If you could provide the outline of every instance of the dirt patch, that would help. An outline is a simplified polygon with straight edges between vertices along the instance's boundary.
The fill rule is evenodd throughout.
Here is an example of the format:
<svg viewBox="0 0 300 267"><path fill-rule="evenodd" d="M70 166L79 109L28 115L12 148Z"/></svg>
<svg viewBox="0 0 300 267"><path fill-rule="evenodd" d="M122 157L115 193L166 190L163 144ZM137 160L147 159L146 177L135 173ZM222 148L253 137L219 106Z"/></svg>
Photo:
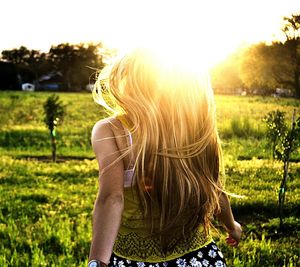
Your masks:
<svg viewBox="0 0 300 267"><path fill-rule="evenodd" d="M51 156L42 156L24 155L19 155L14 158L19 159L23 159L31 161L49 162L53 162ZM84 159L92 160L95 158L93 157L92 157L74 156L57 156L56 162L59 163L61 163L72 160L86 160Z"/></svg>

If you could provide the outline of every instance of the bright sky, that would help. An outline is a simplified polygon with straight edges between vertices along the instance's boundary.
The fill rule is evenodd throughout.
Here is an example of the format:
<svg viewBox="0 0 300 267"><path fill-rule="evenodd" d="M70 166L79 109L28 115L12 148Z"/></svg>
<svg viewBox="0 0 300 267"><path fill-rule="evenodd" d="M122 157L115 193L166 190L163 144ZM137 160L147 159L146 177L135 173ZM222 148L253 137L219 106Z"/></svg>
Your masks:
<svg viewBox="0 0 300 267"><path fill-rule="evenodd" d="M241 45L256 42L263 40L268 41L281 36L280 30L283 16L288 16L292 13L300 12L300 0L294 0L188 0L174 1L162 0L72 0L1 0L0 31L1 35L0 50L13 48L24 45L31 49L36 49L48 51L51 45L66 42L75 43L92 41L97 42L103 41L110 45L124 49L146 43L155 46L175 47L180 53L187 54L201 47L205 54L207 50L210 57L209 62L216 62Z"/></svg>

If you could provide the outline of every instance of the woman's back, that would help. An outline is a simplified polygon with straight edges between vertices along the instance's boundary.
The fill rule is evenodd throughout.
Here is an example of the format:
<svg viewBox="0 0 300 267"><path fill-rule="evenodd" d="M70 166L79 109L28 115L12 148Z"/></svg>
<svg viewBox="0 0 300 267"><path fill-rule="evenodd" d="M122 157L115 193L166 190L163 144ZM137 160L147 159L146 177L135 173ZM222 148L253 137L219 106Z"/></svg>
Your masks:
<svg viewBox="0 0 300 267"><path fill-rule="evenodd" d="M136 159L134 153L131 153L123 158L124 164L124 210L122 215L122 219L117 238L116 238L114 246L114 253L119 256L132 260L137 261L159 262L172 260L192 251L196 250L212 241L211 236L205 234L203 227L200 224L195 230L179 240L175 237L171 240L169 240L170 244L169 250L165 251L163 247L161 246L159 237L151 232L151 225L146 223L141 206L139 198L136 191L136 185L134 181L134 163ZM133 145L133 139L132 135L126 127L122 123L122 118L112 118L108 120L116 137L116 142L121 151L127 149ZM159 219L158 210L153 212L154 219L157 223ZM181 232L181 225L179 224L176 230L177 232ZM193 211L189 209L188 213L192 213Z"/></svg>
<svg viewBox="0 0 300 267"><path fill-rule="evenodd" d="M212 246L209 230L212 216L220 211L220 197L223 193L219 170L222 157L215 119L215 105L208 77L202 73L192 73L176 65L164 64L151 52L141 49L126 56L114 65L108 78L104 79L100 76L94 95L97 101L114 112L114 117L93 128L93 146L99 163L100 177L99 207L108 207L105 203L109 194L116 195L112 199L112 205L119 201L122 205L117 207L123 212L110 211L111 215L118 216L118 228L107 225L103 228L111 229L114 242L114 255L129 260L148 262L159 262L170 261L206 246L208 243ZM99 236L107 234L98 233Z"/></svg>
<svg viewBox="0 0 300 267"><path fill-rule="evenodd" d="M110 97L108 102L114 103L120 117L129 130L135 137L132 147L128 148L127 154L135 151L136 156L134 181L137 186L137 194L143 209L144 217L149 223L152 219L153 205L159 212L159 222L151 228L159 229L160 241L165 245L172 234L179 224L182 224L182 230L178 234L183 238L185 234L195 229L201 222L208 233L210 218L213 212L218 209L218 194L222 191L219 176L219 165L221 158L221 152L215 120L215 105L211 87L206 73L192 73L177 65L164 65L156 55L147 50L140 49L120 60L113 68L105 86L105 92ZM196 215L185 213L192 208ZM98 89L101 97L105 95L102 91Z"/></svg>

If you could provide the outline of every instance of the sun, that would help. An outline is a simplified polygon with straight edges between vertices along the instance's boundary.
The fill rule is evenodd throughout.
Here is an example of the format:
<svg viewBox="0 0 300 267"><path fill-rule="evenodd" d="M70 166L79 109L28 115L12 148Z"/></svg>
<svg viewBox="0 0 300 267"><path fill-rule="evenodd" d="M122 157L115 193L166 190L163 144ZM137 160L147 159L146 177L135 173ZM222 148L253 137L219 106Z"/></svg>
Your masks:
<svg viewBox="0 0 300 267"><path fill-rule="evenodd" d="M123 43L113 47L118 50L116 57L108 58L107 64L113 64L113 62L134 50L142 48L150 51L159 61L161 65L165 65L166 67L173 66L181 69L185 72L198 73L202 73L209 72L212 67L222 58L222 52L217 53L210 44L201 40L201 38L194 38L194 36L185 36L185 38L179 39L169 34L167 39L163 33L159 37L156 32L156 38L139 40L131 43ZM110 46L106 44L106 46Z"/></svg>
<svg viewBox="0 0 300 267"><path fill-rule="evenodd" d="M225 57L235 48L232 44L234 40L227 38L220 29L219 20L213 20L207 6L203 9L203 5L199 4L200 1L196 1L178 4L168 1L162 2L159 6L155 5L148 5L142 8L137 6L138 13L129 13L125 21L120 24L120 20L110 21L110 27L114 33L118 33L110 37L110 42L106 43L116 48L123 54L135 48L141 47L151 49L155 51L167 60L175 60L183 65L192 69L207 69L211 68ZM219 28L219 32L215 31Z"/></svg>
<svg viewBox="0 0 300 267"><path fill-rule="evenodd" d="M291 4L288 10L283 4L273 4L272 12L269 12L269 3L260 3L261 8L257 10L257 5L250 3L246 4L242 1L235 0L221 1L202 1L196 0L176 1L160 1L156 0L150 1L132 0L130 1L120 1L115 7L112 1L107 13L106 22L103 27L106 31L104 41L110 46L117 48L122 54L137 47L145 47L150 48L170 58L183 61L180 63L193 68L212 68L236 50L257 42L274 40L276 32L280 31L281 14L288 14L292 8Z"/></svg>

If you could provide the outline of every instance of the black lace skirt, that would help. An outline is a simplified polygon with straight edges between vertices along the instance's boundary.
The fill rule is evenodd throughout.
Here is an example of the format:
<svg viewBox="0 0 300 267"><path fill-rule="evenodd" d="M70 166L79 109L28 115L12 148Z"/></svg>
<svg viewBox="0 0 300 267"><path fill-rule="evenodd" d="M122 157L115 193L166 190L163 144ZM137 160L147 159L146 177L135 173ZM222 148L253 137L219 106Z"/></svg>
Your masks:
<svg viewBox="0 0 300 267"><path fill-rule="evenodd" d="M110 260L110 264L107 266L114 267L167 267L165 266L172 267L226 267L226 263L222 253L213 241L211 243L195 251L186 254L178 258L168 261L155 263L147 262L139 262L126 259L118 256L113 253Z"/></svg>

